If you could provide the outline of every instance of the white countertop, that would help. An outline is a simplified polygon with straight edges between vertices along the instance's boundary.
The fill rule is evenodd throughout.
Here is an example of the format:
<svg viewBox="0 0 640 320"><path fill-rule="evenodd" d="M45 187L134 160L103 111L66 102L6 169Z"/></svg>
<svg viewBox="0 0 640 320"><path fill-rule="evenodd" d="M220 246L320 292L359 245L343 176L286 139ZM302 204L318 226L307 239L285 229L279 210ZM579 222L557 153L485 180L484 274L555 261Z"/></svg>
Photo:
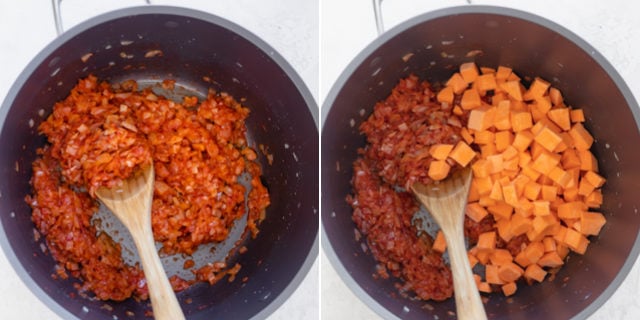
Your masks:
<svg viewBox="0 0 640 320"><path fill-rule="evenodd" d="M258 0L214 1L170 1L152 0L152 4L161 4L188 7L212 13L237 23L263 39L284 56L303 79L317 101L318 97L318 3L314 1L282 0L262 1ZM39 51L56 37L50 0L21 0L19 1L0 1L0 102L4 99L10 87L21 71ZM0 256L0 319L61 319L34 296L16 274L3 253ZM319 319L318 295L319 264L317 259L302 283L293 294L269 319ZM63 0L62 5L64 27L68 28L95 15L114 9L128 6L145 4L143 0L113 0L107 1L75 0Z"/></svg>
<svg viewBox="0 0 640 320"><path fill-rule="evenodd" d="M574 32L593 46L615 67L632 91L637 101L640 97L640 28L640 20L636 17L640 4L636 1L598 1L588 0L578 1L556 0L518 1L479 1L474 0L472 4L487 4L508 7L530 12L551 20ZM375 39L376 31L371 0L321 0L321 61L320 95L324 99L341 72L359 52ZM325 254L321 250L321 319L371 320L380 318L353 294L336 273ZM640 314L640 302L637 298L640 287L640 263L636 262L629 275L611 298L588 319L638 319ZM385 0L382 4L385 28L389 29L397 24L423 12L450 6L468 4L463 0Z"/></svg>

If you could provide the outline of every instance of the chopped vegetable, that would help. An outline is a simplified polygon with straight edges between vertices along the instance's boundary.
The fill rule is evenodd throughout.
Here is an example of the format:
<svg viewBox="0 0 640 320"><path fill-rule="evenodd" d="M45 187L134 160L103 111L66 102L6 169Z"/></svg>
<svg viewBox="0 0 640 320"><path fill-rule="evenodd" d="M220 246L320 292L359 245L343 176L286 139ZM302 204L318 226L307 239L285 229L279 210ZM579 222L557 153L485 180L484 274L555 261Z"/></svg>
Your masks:
<svg viewBox="0 0 640 320"><path fill-rule="evenodd" d="M485 275L477 279L479 291L486 292L493 285L498 285L505 295L512 295L517 290L516 282L522 277L530 283L543 281L551 269L561 267L569 250L584 255L590 241L588 237L598 235L606 222L604 214L588 211L603 204L601 188L606 180L599 174L596 158L589 150L595 140L583 125L585 118L583 110L568 108L560 91L544 79L535 78L527 89L509 67L499 66L495 72L476 74L477 67L467 62L460 70L461 78L469 83L468 87L446 89L462 81L449 80L445 89L461 95L462 108L469 113L465 142L481 150L471 165L473 171L472 190L466 214L473 223L480 224L486 221L494 221L494 229L486 229L477 236L474 247L469 252L469 256L485 266ZM510 246L513 241L519 241L520 246ZM468 150L466 159L474 159ZM467 162L457 162L464 166ZM461 156L454 154L454 159Z"/></svg>

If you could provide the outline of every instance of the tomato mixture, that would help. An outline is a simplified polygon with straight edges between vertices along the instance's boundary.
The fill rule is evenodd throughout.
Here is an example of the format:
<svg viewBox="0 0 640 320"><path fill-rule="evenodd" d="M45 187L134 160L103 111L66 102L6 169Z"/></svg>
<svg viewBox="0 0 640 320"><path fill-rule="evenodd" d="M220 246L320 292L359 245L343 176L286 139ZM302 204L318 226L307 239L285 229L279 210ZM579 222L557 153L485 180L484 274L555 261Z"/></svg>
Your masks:
<svg viewBox="0 0 640 320"><path fill-rule="evenodd" d="M461 139L459 134L463 119L452 113L452 106L445 108L435 101L435 92L428 82L419 80L416 76L409 76L398 83L388 98L376 104L373 113L359 128L367 137L367 146L359 151L360 158L355 161L353 182L354 194L346 199L354 207L353 218L358 228L366 237L372 253L378 262L380 276L387 278L389 272L394 276L404 279L403 289L415 292L419 298L426 300L445 300L453 294L451 270L445 264L440 253L433 251L431 247L433 240L426 232L418 235L418 231L412 223L412 217L420 207L410 192L398 191L397 186L409 186L416 180L427 184L431 181L425 173L432 158L429 154L430 146L437 143L455 143Z"/></svg>
<svg viewBox="0 0 640 320"><path fill-rule="evenodd" d="M120 245L92 224L92 217L99 207L94 192L101 187L115 187L143 165L153 162L156 176L152 209L152 226L155 240L162 244L161 252L165 254L191 254L202 244L225 241L233 224L248 210L248 229L255 236L258 231L257 224L263 217L270 200L267 190L260 181L261 169L256 161L257 153L247 145L245 120L250 111L227 94L212 92L200 103L196 97L185 97L181 104L156 95L149 89L139 91L136 82L128 81L114 86L90 76L79 81L67 98L55 104L53 112L38 128L50 143L38 150L39 158L33 163L32 192L26 199L33 210L32 219L58 264L56 277L66 278L70 274L83 280L78 290L94 293L99 299L121 300L131 297L146 299L148 295L143 273L138 265L132 266L123 263ZM175 276L170 279L175 290L182 290L197 280L213 283L226 274L233 276L239 271L240 264L227 269L225 262L213 262L193 272L196 280L186 281ZM250 174L250 190L248 194L239 179L244 174Z"/></svg>

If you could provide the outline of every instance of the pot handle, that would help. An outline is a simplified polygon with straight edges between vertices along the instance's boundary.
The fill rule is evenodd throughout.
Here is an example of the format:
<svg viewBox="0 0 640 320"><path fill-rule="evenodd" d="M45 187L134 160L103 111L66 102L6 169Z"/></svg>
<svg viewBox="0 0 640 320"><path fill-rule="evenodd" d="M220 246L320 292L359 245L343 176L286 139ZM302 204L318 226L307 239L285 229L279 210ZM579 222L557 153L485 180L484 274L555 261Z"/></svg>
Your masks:
<svg viewBox="0 0 640 320"><path fill-rule="evenodd" d="M57 36L61 35L64 31L60 4L61 4L62 0L52 0L52 5L53 9L54 19L56 30ZM146 4L151 4L151 0L145 0Z"/></svg>
<svg viewBox="0 0 640 320"><path fill-rule="evenodd" d="M383 0L371 0L373 1L373 5L375 20L378 36L380 36L383 32L384 34L384 27L383 23L381 7L382 3Z"/></svg>
<svg viewBox="0 0 640 320"><path fill-rule="evenodd" d="M382 11L382 1L384 0L372 0L373 4L374 13L376 26L378 35L379 37L385 31L383 22ZM467 4L472 4L472 0L466 0Z"/></svg>

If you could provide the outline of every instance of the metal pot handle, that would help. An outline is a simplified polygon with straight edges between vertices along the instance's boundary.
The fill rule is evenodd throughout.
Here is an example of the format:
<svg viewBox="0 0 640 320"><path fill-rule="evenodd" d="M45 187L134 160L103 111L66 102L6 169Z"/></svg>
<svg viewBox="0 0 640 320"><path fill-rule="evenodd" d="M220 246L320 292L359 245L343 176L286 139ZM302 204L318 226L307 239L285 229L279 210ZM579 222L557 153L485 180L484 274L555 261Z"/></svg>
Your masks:
<svg viewBox="0 0 640 320"><path fill-rule="evenodd" d="M375 20L378 36L380 36L383 32L384 34L384 27L383 23L381 7L382 3L383 0L372 0L373 2L373 6L375 18Z"/></svg>
<svg viewBox="0 0 640 320"><path fill-rule="evenodd" d="M61 4L62 0L52 0L52 5L53 9L54 19L56 30L57 36L61 35L64 31L60 4ZM151 4L151 0L145 0L146 4Z"/></svg>
<svg viewBox="0 0 640 320"><path fill-rule="evenodd" d="M373 1L373 5L375 20L378 36L380 36L385 31L383 22L382 11L382 1L384 0L371 0ZM466 0L467 4L472 4L472 0Z"/></svg>

